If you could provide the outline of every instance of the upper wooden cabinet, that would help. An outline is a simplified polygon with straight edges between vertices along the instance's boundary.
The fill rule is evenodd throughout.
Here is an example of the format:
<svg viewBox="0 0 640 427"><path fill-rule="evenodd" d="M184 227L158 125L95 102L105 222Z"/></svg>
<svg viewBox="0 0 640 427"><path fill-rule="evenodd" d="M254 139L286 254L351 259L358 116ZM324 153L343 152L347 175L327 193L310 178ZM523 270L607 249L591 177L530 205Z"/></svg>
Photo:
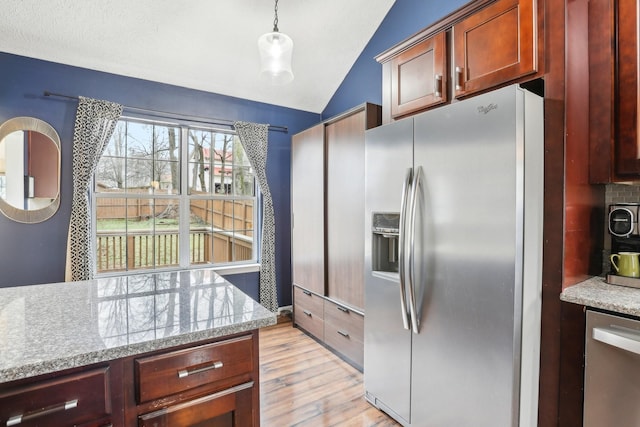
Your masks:
<svg viewBox="0 0 640 427"><path fill-rule="evenodd" d="M515 82L522 82L543 76L543 22L538 18L544 16L544 3L537 0L476 0L376 57L382 65L383 91L383 124L453 100Z"/></svg>
<svg viewBox="0 0 640 427"><path fill-rule="evenodd" d="M325 244L324 195L325 191L324 158L325 147L324 142L324 124L320 124L292 136L291 163L292 262L292 280L294 284L322 295L325 293L325 270L324 266Z"/></svg>
<svg viewBox="0 0 640 427"><path fill-rule="evenodd" d="M534 0L500 0L471 15L452 27L455 82L455 96L459 97L484 90L537 72L536 14Z"/></svg>
<svg viewBox="0 0 640 427"><path fill-rule="evenodd" d="M595 183L603 183L640 181L640 141L638 127L639 102L640 102L638 78L640 56L638 52L638 1L591 0L589 7L589 95L590 182Z"/></svg>
<svg viewBox="0 0 640 427"><path fill-rule="evenodd" d="M411 48L395 57L391 61L391 113L394 118L400 117L447 101L446 37L446 33L439 33L422 41Z"/></svg>

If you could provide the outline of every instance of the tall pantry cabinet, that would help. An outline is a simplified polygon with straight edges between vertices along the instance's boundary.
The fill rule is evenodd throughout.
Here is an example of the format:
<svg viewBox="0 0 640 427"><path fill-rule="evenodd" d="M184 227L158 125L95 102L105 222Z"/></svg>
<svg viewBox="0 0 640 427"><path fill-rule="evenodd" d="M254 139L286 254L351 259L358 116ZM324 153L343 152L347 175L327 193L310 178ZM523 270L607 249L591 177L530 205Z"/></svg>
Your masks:
<svg viewBox="0 0 640 427"><path fill-rule="evenodd" d="M292 233L292 266L294 323L358 367L362 367L363 361L364 289L363 272L364 250L364 131L381 124L381 106L366 103L292 136L291 179Z"/></svg>

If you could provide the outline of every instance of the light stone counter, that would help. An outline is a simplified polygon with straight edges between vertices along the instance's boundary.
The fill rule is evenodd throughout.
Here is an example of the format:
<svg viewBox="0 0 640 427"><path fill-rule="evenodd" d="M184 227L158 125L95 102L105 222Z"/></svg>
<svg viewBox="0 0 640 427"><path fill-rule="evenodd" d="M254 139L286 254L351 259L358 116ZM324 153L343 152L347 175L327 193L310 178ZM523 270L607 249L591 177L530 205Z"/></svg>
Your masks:
<svg viewBox="0 0 640 427"><path fill-rule="evenodd" d="M636 316L640 316L640 289L616 285L611 285L606 283L604 277L593 277L585 281L569 287L564 290L560 295L560 299L564 301L607 310L614 312Z"/></svg>
<svg viewBox="0 0 640 427"><path fill-rule="evenodd" d="M0 288L0 383L115 359L259 328L275 324L276 316L210 269L186 271L133 275L78 282Z"/></svg>

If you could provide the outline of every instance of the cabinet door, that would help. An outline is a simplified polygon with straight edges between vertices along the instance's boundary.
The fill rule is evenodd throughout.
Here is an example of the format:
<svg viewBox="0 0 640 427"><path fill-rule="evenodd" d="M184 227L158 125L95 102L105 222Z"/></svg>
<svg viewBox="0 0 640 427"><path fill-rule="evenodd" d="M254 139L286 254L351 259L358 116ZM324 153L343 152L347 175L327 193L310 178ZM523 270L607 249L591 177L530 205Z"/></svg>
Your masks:
<svg viewBox="0 0 640 427"><path fill-rule="evenodd" d="M391 114L395 118L424 109L431 106L447 102L446 67L446 34L442 32L424 40L394 58L391 62Z"/></svg>
<svg viewBox="0 0 640 427"><path fill-rule="evenodd" d="M325 293L324 261L324 125L320 124L293 136L292 141L291 174L292 237L292 279L294 284L322 295Z"/></svg>
<svg viewBox="0 0 640 427"><path fill-rule="evenodd" d="M364 286L363 282L364 254L364 153L364 133L367 128L379 124L379 109L372 106L352 113L331 122L326 126L327 186L327 233L327 264L328 278L327 283L328 297L354 307L364 309Z"/></svg>
<svg viewBox="0 0 640 427"><path fill-rule="evenodd" d="M253 412L251 404L254 383L250 382L221 392L178 404L139 416L138 427L163 427L186 426L235 427L243 427L258 426L258 419Z"/></svg>
<svg viewBox="0 0 640 427"><path fill-rule="evenodd" d="M640 140L638 136L638 105L639 101L638 68L639 61L638 48L638 1L618 1L617 6L617 65L617 112L614 116L617 120L616 126L615 151L615 170L622 180L631 175L633 180L638 180L640 176Z"/></svg>
<svg viewBox="0 0 640 427"><path fill-rule="evenodd" d="M476 92L491 88L537 71L536 15L535 0L499 0L453 26L453 44L455 97L461 97Z"/></svg>

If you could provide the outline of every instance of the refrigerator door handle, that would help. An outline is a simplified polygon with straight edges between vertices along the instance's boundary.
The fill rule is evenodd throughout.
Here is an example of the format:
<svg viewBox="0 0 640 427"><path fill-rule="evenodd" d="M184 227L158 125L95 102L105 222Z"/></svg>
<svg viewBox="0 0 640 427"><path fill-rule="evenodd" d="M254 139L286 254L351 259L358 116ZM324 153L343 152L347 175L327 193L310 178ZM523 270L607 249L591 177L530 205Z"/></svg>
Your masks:
<svg viewBox="0 0 640 427"><path fill-rule="evenodd" d="M406 242L406 226L407 204L412 178L412 168L408 168L406 174L403 185L402 194L400 214L398 249L399 273L401 310L404 329L410 329L407 310L406 299L406 271L405 266L406 252L405 248Z"/></svg>
<svg viewBox="0 0 640 427"><path fill-rule="evenodd" d="M411 197L411 205L410 209L411 217L409 236L410 236L409 267L409 282L408 287L410 315L411 319L412 329L415 334L419 334L419 321L416 306L415 290L414 286L415 278L415 263L414 259L415 247L416 204L417 206L418 189L422 184L422 179L423 175L421 165L415 171L412 182Z"/></svg>

